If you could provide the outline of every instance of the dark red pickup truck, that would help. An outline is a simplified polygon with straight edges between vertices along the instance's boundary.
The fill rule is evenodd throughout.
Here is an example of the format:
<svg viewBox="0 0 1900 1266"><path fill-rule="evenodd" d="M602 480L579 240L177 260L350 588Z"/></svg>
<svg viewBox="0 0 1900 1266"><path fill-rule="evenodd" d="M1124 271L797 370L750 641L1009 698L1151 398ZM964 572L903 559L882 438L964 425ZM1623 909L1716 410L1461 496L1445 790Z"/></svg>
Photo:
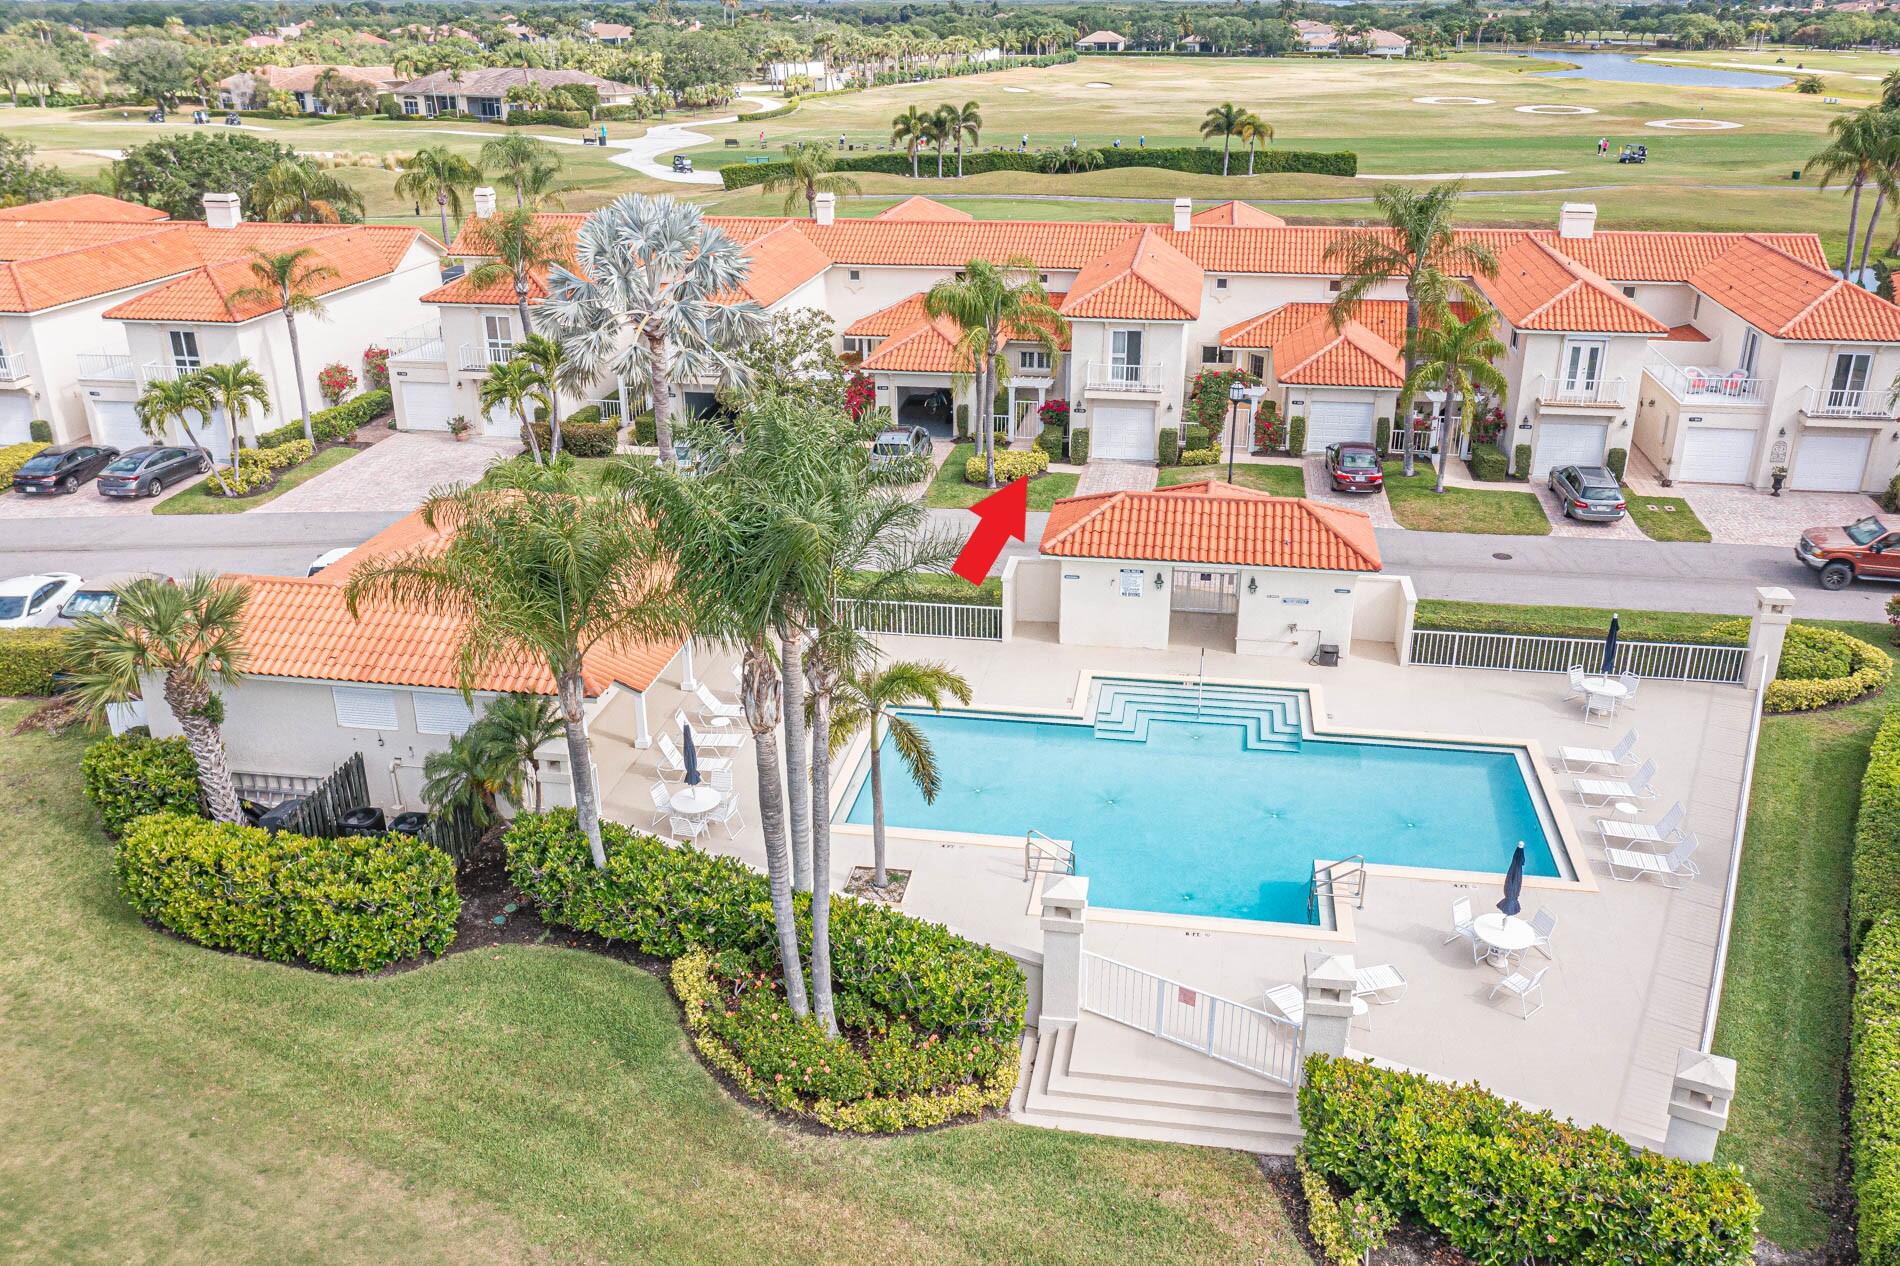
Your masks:
<svg viewBox="0 0 1900 1266"><path fill-rule="evenodd" d="M1857 579L1900 580L1900 516L1885 518L1871 515L1844 527L1805 529L1795 551L1798 560L1816 572L1823 587L1832 590L1842 589Z"/></svg>

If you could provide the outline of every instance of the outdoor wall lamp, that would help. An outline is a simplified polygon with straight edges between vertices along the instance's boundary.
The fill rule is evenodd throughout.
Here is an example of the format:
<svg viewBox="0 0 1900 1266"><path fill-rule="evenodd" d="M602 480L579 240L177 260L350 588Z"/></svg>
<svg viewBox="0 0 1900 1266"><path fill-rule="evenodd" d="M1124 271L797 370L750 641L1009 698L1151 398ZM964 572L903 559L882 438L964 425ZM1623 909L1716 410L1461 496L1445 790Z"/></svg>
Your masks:
<svg viewBox="0 0 1900 1266"><path fill-rule="evenodd" d="M1520 421L1519 428L1521 430L1530 430L1533 424L1526 418Z"/></svg>
<svg viewBox="0 0 1900 1266"><path fill-rule="evenodd" d="M1257 593L1257 578L1250 576L1247 583L1247 592L1251 595ZM1900 434L1895 437L1900 439Z"/></svg>
<svg viewBox="0 0 1900 1266"><path fill-rule="evenodd" d="M1158 571L1155 575L1154 582L1156 589L1160 590L1165 588L1165 581L1163 575Z"/></svg>
<svg viewBox="0 0 1900 1266"><path fill-rule="evenodd" d="M1778 437L1785 437L1787 433L1784 425L1778 431Z"/></svg>

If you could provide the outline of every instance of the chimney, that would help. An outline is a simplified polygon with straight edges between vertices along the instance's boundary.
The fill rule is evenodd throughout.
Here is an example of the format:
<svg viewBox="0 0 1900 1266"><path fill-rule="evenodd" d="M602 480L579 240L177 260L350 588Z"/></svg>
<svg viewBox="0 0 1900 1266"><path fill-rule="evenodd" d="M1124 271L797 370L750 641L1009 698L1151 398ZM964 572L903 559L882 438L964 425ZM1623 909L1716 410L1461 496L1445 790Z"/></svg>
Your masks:
<svg viewBox="0 0 1900 1266"><path fill-rule="evenodd" d="M1191 230L1192 210L1192 200L1184 197L1175 199L1173 203L1173 227L1176 232L1186 233Z"/></svg>
<svg viewBox="0 0 1900 1266"><path fill-rule="evenodd" d="M1589 239L1593 237L1597 212L1596 204L1589 203L1563 203L1560 209L1558 224L1560 237L1564 239Z"/></svg>
<svg viewBox="0 0 1900 1266"><path fill-rule="evenodd" d="M203 194L202 202L207 226L214 229L231 229L242 223L243 217L238 195L230 192Z"/></svg>
<svg viewBox="0 0 1900 1266"><path fill-rule="evenodd" d="M835 220L835 194L828 192L818 192L815 197L813 210L816 224L821 225L832 225Z"/></svg>
<svg viewBox="0 0 1900 1266"><path fill-rule="evenodd" d="M497 205L496 192L493 187L479 186L473 189L473 212L476 218L488 218L496 213Z"/></svg>

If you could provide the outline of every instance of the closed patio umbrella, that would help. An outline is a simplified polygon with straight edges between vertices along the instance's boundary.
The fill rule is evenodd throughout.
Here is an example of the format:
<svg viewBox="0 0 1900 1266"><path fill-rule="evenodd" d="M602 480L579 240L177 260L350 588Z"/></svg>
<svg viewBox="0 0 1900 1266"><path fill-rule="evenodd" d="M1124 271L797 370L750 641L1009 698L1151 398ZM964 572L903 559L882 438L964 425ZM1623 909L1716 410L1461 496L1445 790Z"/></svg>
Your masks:
<svg viewBox="0 0 1900 1266"><path fill-rule="evenodd" d="M1620 625L1620 617L1613 613L1605 643L1601 671L1605 676L1614 673L1617 647Z"/></svg>
<svg viewBox="0 0 1900 1266"><path fill-rule="evenodd" d="M698 786L701 781L698 765L696 749L690 725L682 724L683 762L685 770L684 781L688 786Z"/></svg>
<svg viewBox="0 0 1900 1266"><path fill-rule="evenodd" d="M1520 840L1516 847L1505 878L1503 898L1497 903L1497 909L1508 917L1516 916L1521 910L1521 894L1525 863L1525 844Z"/></svg>

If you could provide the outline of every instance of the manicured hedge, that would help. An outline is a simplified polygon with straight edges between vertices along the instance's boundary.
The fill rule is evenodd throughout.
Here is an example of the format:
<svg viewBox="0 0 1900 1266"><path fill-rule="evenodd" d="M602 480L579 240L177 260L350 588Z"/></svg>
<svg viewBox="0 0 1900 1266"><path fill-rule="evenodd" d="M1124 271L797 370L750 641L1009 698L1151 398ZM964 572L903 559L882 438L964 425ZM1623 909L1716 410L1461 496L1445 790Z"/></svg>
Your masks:
<svg viewBox="0 0 1900 1266"><path fill-rule="evenodd" d="M1085 427L1071 427L1069 438L1070 463L1076 465L1085 465L1088 460L1090 444L1089 428Z"/></svg>
<svg viewBox="0 0 1900 1266"><path fill-rule="evenodd" d="M507 117L501 122L509 126L551 126L576 129L588 127L591 122L588 112L577 110L545 109L525 109L517 107L511 109Z"/></svg>
<svg viewBox="0 0 1900 1266"><path fill-rule="evenodd" d="M1433 1228L1480 1266L1501 1266L1530 1260L1598 1266L1651 1263L1661 1266L1740 1266L1751 1261L1760 1205L1738 1171L1728 1166L1691 1164L1634 1148L1607 1128L1583 1128L1513 1104L1472 1085L1453 1085L1360 1062L1314 1056L1298 1098L1306 1161L1320 1174Z"/></svg>
<svg viewBox="0 0 1900 1266"><path fill-rule="evenodd" d="M883 585L877 591L877 600L923 602L986 606L1001 606L1001 577L987 576L982 585L972 585L960 577L945 573L917 573ZM846 596L862 595L881 577L878 573L856 572L843 575L840 588Z"/></svg>
<svg viewBox="0 0 1900 1266"><path fill-rule="evenodd" d="M367 392L336 406L314 412L311 417L312 429L318 442L351 440L358 429L388 415L392 408L392 396L388 389ZM276 447L304 437L300 419L258 436L257 446L261 448Z"/></svg>
<svg viewBox="0 0 1900 1266"><path fill-rule="evenodd" d="M0 629L0 697L19 696L43 696L53 693L53 674L71 667L65 630L50 628Z"/></svg>
<svg viewBox="0 0 1900 1266"><path fill-rule="evenodd" d="M1157 438L1157 465L1165 467L1177 465L1180 461L1180 453L1179 432L1174 427L1164 427L1159 430Z"/></svg>
<svg viewBox="0 0 1900 1266"><path fill-rule="evenodd" d="M1861 1261L1869 1266L1891 1266L1900 1261L1900 918L1881 917L1868 934L1857 959L1849 1074L1853 1101L1848 1124L1854 1188L1858 1209L1856 1238Z"/></svg>
<svg viewBox="0 0 1900 1266"><path fill-rule="evenodd" d="M1185 466L1199 466L1219 464L1222 458L1221 450L1214 447L1188 449L1180 454L1179 464Z"/></svg>
<svg viewBox="0 0 1900 1266"><path fill-rule="evenodd" d="M1010 450L998 449L994 454L995 475L999 483L1026 477L1033 477L1046 471L1049 464L1049 454L1039 447L1026 450ZM984 455L978 454L965 459L964 480L970 483L986 483L988 460Z"/></svg>
<svg viewBox="0 0 1900 1266"><path fill-rule="evenodd" d="M562 452L578 458L612 456L617 448L618 427L610 423L586 422L562 419ZM550 424L536 423L534 427L535 437L544 453L550 450L552 437ZM523 444L527 443L524 429Z"/></svg>
<svg viewBox="0 0 1900 1266"><path fill-rule="evenodd" d="M167 812L133 820L118 848L117 869L122 889L134 911L199 944L340 973L373 971L396 962L445 952L454 939L460 910L453 863L447 853L404 834L316 839Z"/></svg>
<svg viewBox="0 0 1900 1266"><path fill-rule="evenodd" d="M1220 175L1221 149L1208 147L1100 149L1102 169L1140 167ZM1349 151L1325 152L1290 150L1262 150L1256 154L1255 174L1298 173L1351 177L1357 175L1357 155ZM1043 171L1044 151L999 150L964 153L964 175L975 175L996 171ZM900 150L843 157L836 162L836 170L909 176L912 167L908 154ZM720 169L726 190L755 186L790 173L789 163L777 161L756 164L736 163ZM924 171L924 158L920 151L919 171ZM934 152L928 168L934 172Z"/></svg>
<svg viewBox="0 0 1900 1266"><path fill-rule="evenodd" d="M1494 482L1506 482L1509 478L1508 470L1509 460L1505 453L1491 443L1479 442L1472 445L1467 464L1473 477L1481 481Z"/></svg>
<svg viewBox="0 0 1900 1266"><path fill-rule="evenodd" d="M1846 633L1796 622L1789 627L1776 680L1770 683L1763 697L1764 712L1781 713L1809 710L1852 700L1885 687L1892 676L1893 660L1884 650ZM1746 620L1731 620L1715 626L1711 633L1745 643L1749 626Z"/></svg>
<svg viewBox="0 0 1900 1266"><path fill-rule="evenodd" d="M100 814L107 833L118 837L133 820L162 811L192 816L200 812L200 789L197 765L183 737L160 739L129 733L92 743L82 756L81 771L85 795Z"/></svg>
<svg viewBox="0 0 1900 1266"><path fill-rule="evenodd" d="M36 440L0 447L0 491L5 491L10 488L12 478L26 461L49 445Z"/></svg>
<svg viewBox="0 0 1900 1266"><path fill-rule="evenodd" d="M1900 913L1900 707L1890 708L1875 736L1861 786L1860 806L1856 822L1849 904L1850 948L1861 943L1874 924L1890 914Z"/></svg>
<svg viewBox="0 0 1900 1266"><path fill-rule="evenodd" d="M774 108L738 115L736 121L741 124L768 120L786 116L796 111L800 103L798 98L794 97L787 104Z"/></svg>

